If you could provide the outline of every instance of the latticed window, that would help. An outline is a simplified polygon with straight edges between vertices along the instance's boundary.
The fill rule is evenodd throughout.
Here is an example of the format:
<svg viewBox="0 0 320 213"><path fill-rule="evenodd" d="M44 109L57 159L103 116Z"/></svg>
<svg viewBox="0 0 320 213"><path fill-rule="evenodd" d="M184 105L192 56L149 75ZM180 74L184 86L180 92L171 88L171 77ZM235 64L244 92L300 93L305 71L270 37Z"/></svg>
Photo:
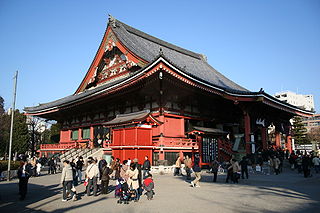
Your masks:
<svg viewBox="0 0 320 213"><path fill-rule="evenodd" d="M77 130L72 130L71 139L73 140L77 140L78 139L79 131Z"/></svg>
<svg viewBox="0 0 320 213"><path fill-rule="evenodd" d="M82 139L89 139L90 137L90 128L84 128L82 131Z"/></svg>

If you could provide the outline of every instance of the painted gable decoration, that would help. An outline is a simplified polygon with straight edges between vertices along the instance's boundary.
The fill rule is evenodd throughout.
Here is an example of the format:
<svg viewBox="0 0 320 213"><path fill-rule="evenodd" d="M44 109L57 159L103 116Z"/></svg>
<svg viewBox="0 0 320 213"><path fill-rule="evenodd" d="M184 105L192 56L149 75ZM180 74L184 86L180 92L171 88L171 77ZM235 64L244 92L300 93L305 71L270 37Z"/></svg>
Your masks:
<svg viewBox="0 0 320 213"><path fill-rule="evenodd" d="M136 63L128 59L127 55L122 52L116 45L114 41L110 40L104 45L104 53L98 65L95 69L94 73L87 84L86 89L97 86L103 83L107 83L108 82L117 80L128 76L130 71L134 71L140 68Z"/></svg>

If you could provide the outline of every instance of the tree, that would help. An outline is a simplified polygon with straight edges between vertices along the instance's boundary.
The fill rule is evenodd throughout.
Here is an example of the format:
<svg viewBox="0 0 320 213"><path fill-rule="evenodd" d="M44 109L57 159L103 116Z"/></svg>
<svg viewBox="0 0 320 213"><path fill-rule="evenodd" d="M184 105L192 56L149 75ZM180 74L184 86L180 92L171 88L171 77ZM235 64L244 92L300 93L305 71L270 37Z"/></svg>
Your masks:
<svg viewBox="0 0 320 213"><path fill-rule="evenodd" d="M310 143L310 142L307 137L307 130L302 122L303 118L299 116L295 116L293 119L293 137L295 140L295 144L306 144Z"/></svg>
<svg viewBox="0 0 320 213"><path fill-rule="evenodd" d="M60 139L60 135L61 125L60 123L54 123L56 124L52 124L50 130L50 143L59 143Z"/></svg>
<svg viewBox="0 0 320 213"><path fill-rule="evenodd" d="M19 112L19 110L16 110L14 116L13 134L12 147L12 152L23 153L25 153L28 149L28 143L29 139L28 128L26 121L26 116L22 113Z"/></svg>
<svg viewBox="0 0 320 213"><path fill-rule="evenodd" d="M312 128L311 129L307 134L307 137L309 141L314 142L320 143L320 126Z"/></svg>
<svg viewBox="0 0 320 213"><path fill-rule="evenodd" d="M14 116L13 134L12 141L12 153L25 153L28 149L28 139L29 141L28 128L26 122L26 116L22 113L19 112L19 110L16 110ZM6 153L8 153L9 146L10 128L11 119L11 115L7 113L2 113L4 114L0 114L0 155L2 156Z"/></svg>
<svg viewBox="0 0 320 213"><path fill-rule="evenodd" d="M28 116L27 119L28 128L29 132L29 148L31 152L31 156L34 156L36 152L36 150L41 146L39 145L47 142L45 141L49 138L46 130L47 130L47 125L44 119L38 117L32 116Z"/></svg>
<svg viewBox="0 0 320 213"><path fill-rule="evenodd" d="M0 115L4 114L5 110L4 109L4 100L0 95Z"/></svg>

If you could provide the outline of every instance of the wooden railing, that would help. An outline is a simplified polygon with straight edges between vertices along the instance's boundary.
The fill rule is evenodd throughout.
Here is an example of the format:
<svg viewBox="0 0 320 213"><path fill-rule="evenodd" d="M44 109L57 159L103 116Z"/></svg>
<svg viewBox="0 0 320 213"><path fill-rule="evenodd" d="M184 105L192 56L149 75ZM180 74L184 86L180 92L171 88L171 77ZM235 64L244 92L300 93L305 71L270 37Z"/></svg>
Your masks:
<svg viewBox="0 0 320 213"><path fill-rule="evenodd" d="M68 149L76 147L78 145L75 143L66 143L64 144L61 143L57 144L42 144L40 145L40 149Z"/></svg>
<svg viewBox="0 0 320 213"><path fill-rule="evenodd" d="M171 147L196 147L197 145L196 141L194 139L180 138L162 138L163 143L161 145L163 145ZM153 137L153 145L158 146L156 145L160 145L159 143L159 137Z"/></svg>

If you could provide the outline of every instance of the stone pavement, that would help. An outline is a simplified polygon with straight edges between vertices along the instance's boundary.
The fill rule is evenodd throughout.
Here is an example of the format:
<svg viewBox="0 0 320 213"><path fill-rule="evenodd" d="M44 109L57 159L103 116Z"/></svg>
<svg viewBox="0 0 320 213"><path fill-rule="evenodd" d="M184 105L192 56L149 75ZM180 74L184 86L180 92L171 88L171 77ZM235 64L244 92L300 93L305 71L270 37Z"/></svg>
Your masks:
<svg viewBox="0 0 320 213"><path fill-rule="evenodd" d="M184 177L174 177L171 175L154 175L156 188L155 189L156 194L153 201L148 201L144 195L138 203L131 203L127 205L117 203L113 192L107 195L100 195L96 197L90 196L91 197L83 196L84 186L82 185L77 187L77 191L81 194L81 199L77 201L62 202L62 193L61 186L58 184L60 180L60 174L54 175L47 175L40 177L30 179L29 184L29 191L25 201L18 201L18 194L17 179L10 182L0 182L0 213L31 212L51 212L55 213L64 212L84 213L115 212L137 213L139 212L154 213L161 212L168 213L215 212L263 212L267 213L280 212L306 212L310 213L315 212L319 212L320 198L320 174L315 174L310 178L303 178L303 174L299 174L290 171L286 171L277 176L275 175L251 175L249 180L240 180L240 184L228 184L224 183L225 176L219 176L217 183L212 183L212 175L203 171L203 177L200 188L191 188L188 182L185 182ZM112 180L110 184L115 184Z"/></svg>

